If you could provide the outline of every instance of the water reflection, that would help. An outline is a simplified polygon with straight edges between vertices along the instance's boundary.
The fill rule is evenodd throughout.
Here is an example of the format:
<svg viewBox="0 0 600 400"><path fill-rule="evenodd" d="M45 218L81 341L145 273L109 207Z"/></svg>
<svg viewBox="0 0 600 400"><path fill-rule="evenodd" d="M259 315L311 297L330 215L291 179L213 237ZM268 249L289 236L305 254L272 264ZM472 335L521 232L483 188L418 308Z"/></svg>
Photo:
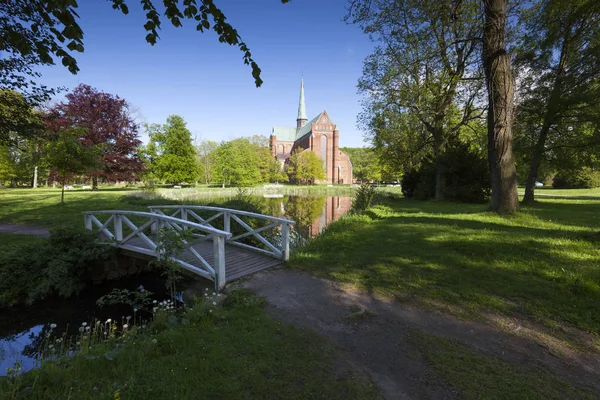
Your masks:
<svg viewBox="0 0 600 400"><path fill-rule="evenodd" d="M353 198L340 196L316 197L310 197L290 196L286 199L281 199L281 215L293 220L297 223L297 229L303 233L306 237L314 237L320 235L325 227L345 214L350 210Z"/></svg>

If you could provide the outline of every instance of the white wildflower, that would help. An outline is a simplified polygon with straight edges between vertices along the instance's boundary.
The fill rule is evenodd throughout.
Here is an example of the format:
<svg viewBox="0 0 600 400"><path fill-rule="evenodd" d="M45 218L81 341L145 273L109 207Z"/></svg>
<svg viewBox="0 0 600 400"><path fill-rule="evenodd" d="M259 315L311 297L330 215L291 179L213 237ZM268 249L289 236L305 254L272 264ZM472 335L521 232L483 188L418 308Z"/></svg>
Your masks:
<svg viewBox="0 0 600 400"><path fill-rule="evenodd" d="M215 302L211 303L216 306L218 304Z"/></svg>
<svg viewBox="0 0 600 400"><path fill-rule="evenodd" d="M156 304L157 302L157 300L153 300L153 304Z"/></svg>
<svg viewBox="0 0 600 400"><path fill-rule="evenodd" d="M112 321L110 318L106 320L106 323L110 323Z"/></svg>
<svg viewBox="0 0 600 400"><path fill-rule="evenodd" d="M128 328L128 324L124 324L123 327L123 329L127 329Z"/></svg>
<svg viewBox="0 0 600 400"><path fill-rule="evenodd" d="M85 323L84 321L82 324L83 327L86 327L87 325L86 321Z"/></svg>
<svg viewBox="0 0 600 400"><path fill-rule="evenodd" d="M156 344L157 343L157 339L152 339L152 343Z"/></svg>
<svg viewBox="0 0 600 400"><path fill-rule="evenodd" d="M208 311L211 313L214 311L211 309Z"/></svg>
<svg viewBox="0 0 600 400"><path fill-rule="evenodd" d="M137 307L136 309L135 307L133 311L134 311L134 313L138 311Z"/></svg>
<svg viewBox="0 0 600 400"><path fill-rule="evenodd" d="M54 329L58 326L54 323L52 323L50 326L51 329Z"/></svg>
<svg viewBox="0 0 600 400"><path fill-rule="evenodd" d="M89 325L88 327L87 325L85 328L86 331L89 331L90 329Z"/></svg>

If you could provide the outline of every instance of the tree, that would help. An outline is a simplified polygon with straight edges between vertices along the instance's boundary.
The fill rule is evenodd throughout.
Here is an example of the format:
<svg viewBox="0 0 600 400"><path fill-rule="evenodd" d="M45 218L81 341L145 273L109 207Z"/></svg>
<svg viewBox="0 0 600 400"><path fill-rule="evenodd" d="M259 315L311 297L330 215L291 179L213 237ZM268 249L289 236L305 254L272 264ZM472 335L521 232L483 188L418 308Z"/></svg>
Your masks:
<svg viewBox="0 0 600 400"><path fill-rule="evenodd" d="M323 167L323 161L313 152L309 150L296 149L291 155L286 166L286 171L291 181L304 184L312 184L316 181L325 179L325 173Z"/></svg>
<svg viewBox="0 0 600 400"><path fill-rule="evenodd" d="M81 129L61 131L47 143L45 155L46 160L51 167L54 175L60 183L62 187L61 196L61 204L64 204L64 193L66 181L78 174L84 174L98 167L101 151L100 146L85 146L79 139L83 133Z"/></svg>
<svg viewBox="0 0 600 400"><path fill-rule="evenodd" d="M131 116L127 102L118 96L102 92L88 85L80 84L70 93L66 95L66 102L59 103L50 109L45 119L45 124L51 131L56 132L69 129L84 128L80 141L87 146L101 146L103 154L99 168L89 172L93 185L94 191L98 186L98 179L103 178L109 180L132 180L143 169L143 164L137 153L138 148L141 142L138 138L138 127Z"/></svg>
<svg viewBox="0 0 600 400"><path fill-rule="evenodd" d="M353 174L356 179L363 181L381 180L381 167L374 148L341 148L350 158L352 164Z"/></svg>
<svg viewBox="0 0 600 400"><path fill-rule="evenodd" d="M506 46L507 0L483 0L485 21L484 21L482 59L485 73L488 96L488 160L490 167L492 193L491 198L491 210L501 213L511 213L518 210L518 197L515 162L512 147L512 129L514 113L514 106L513 102L514 90L510 59Z"/></svg>
<svg viewBox="0 0 600 400"><path fill-rule="evenodd" d="M41 134L43 130L40 117L40 113L35 111L32 106L22 94L14 90L0 89L0 145L8 145L15 144L18 138L24 139L33 137Z"/></svg>
<svg viewBox="0 0 600 400"><path fill-rule="evenodd" d="M199 169L199 175L206 185L212 182L212 174L214 166L215 160L215 151L219 145L216 142L208 140L202 140L196 147L197 160Z"/></svg>
<svg viewBox="0 0 600 400"><path fill-rule="evenodd" d="M522 133L530 137L531 147L529 151L530 162L523 202L530 203L534 201L534 192L540 166L549 149L548 144L556 149L556 141L576 141L577 126L591 122L600 123L597 104L600 93L600 4L594 0L581 0L568 2L553 0L540 0L522 12L522 25L516 62L523 76L519 90L520 103L519 123Z"/></svg>
<svg viewBox="0 0 600 400"><path fill-rule="evenodd" d="M375 137L383 132L394 132L387 127L398 120L396 116L401 115L404 121L416 120L423 128L408 132L419 136L414 141L432 149L436 163L436 199L443 199L445 174L441 160L444 148L449 139L456 136L462 127L483 115L476 101L481 94L482 81L477 57L480 44L481 27L478 0L353 0L348 19L359 25L378 44L373 54L366 59L362 77L359 81L359 91L365 95L365 112L362 117L370 131ZM405 153L402 158L410 155Z"/></svg>
<svg viewBox="0 0 600 400"><path fill-rule="evenodd" d="M264 171L261 170L261 158L259 152L260 146L254 144L247 138L239 138L228 142L222 142L216 150L216 160L213 174L215 181L230 184L241 186L250 186L264 181Z"/></svg>
<svg viewBox="0 0 600 400"><path fill-rule="evenodd" d="M80 70L73 54L84 51L84 33L78 23L77 0L21 0L0 2L0 50L7 55L0 60L0 86L23 90L32 89L31 98L38 102L49 98L56 91L35 84L32 79L41 76L36 67L42 65L53 65L56 57L74 74ZM227 22L226 16L215 4L213 0L186 0L181 4L175 0L163 0L164 9L162 17L153 0L141 0L146 19L144 28L147 32L146 41L152 45L156 44L162 23L165 19L176 27L182 27L184 19L190 21L200 33L211 29L217 34L219 42L239 47L243 54L243 62L251 67L257 88L262 84L261 72L248 47L242 40L237 30ZM109 0L113 8L120 11L124 14L128 14L131 1L123 0ZM281 0L285 4L291 0Z"/></svg>
<svg viewBox="0 0 600 400"><path fill-rule="evenodd" d="M175 184L186 182L189 183L196 182L198 175L198 170L196 162L196 152L193 145L191 132L186 128L186 124L182 117L175 115L170 115L164 125L151 125L146 127L149 137L149 144L146 150L149 158L150 167L150 171L153 176L160 181L168 183Z"/></svg>

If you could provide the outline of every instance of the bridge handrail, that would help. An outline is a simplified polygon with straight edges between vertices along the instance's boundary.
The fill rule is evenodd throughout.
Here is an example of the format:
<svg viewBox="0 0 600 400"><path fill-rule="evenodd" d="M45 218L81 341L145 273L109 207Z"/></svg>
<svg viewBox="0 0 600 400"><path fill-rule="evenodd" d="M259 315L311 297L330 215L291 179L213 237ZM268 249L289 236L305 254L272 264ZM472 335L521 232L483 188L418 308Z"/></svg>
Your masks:
<svg viewBox="0 0 600 400"><path fill-rule="evenodd" d="M179 217L186 221L189 214L201 223L212 227L211 222L220 216L224 217L223 224L225 232L231 232L231 224L234 220L245 229L246 233L226 238L227 243L259 252L282 259L286 262L289 258L290 250L290 230L292 225L295 225L295 221L246 211L219 207L180 204L182 205L164 205L148 206L152 213L158 213L164 215L163 210L176 210L170 216ZM262 235L260 233L268 229L277 227L281 226L281 242L275 245ZM243 216L260 219L268 221L268 225L257 228L253 228L240 218ZM262 244L265 248L254 246L239 241L247 236L252 236ZM215 212L214 216L204 219L193 211L201 210Z"/></svg>
<svg viewBox="0 0 600 400"><path fill-rule="evenodd" d="M142 216L157 219L164 220L201 230L205 232L222 236L226 239L230 238L233 234L215 228L211 226L204 225L197 223L161 214L148 212L125 210L101 210L97 211L88 211L82 212L83 215L104 214L118 214Z"/></svg>
<svg viewBox="0 0 600 400"><path fill-rule="evenodd" d="M213 211L224 211L229 212L235 214L247 216L256 218L263 219L290 225L294 225L295 221L285 219L256 213L245 211L233 209L210 206L184 205L162 205L157 206L149 206L148 208L152 210L156 208L157 209L166 209L164 208L173 209L181 208L192 209L199 209Z"/></svg>

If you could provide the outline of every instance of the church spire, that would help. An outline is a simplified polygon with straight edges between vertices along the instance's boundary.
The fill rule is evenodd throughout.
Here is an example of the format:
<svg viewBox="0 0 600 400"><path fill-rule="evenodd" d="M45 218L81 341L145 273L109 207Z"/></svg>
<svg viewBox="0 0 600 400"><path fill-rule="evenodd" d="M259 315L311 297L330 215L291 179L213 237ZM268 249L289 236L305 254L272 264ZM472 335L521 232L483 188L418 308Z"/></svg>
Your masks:
<svg viewBox="0 0 600 400"><path fill-rule="evenodd" d="M307 118L305 102L304 87L303 78L302 76L301 82L300 95L298 111L297 122L297 129L299 129L303 127L307 122Z"/></svg>

